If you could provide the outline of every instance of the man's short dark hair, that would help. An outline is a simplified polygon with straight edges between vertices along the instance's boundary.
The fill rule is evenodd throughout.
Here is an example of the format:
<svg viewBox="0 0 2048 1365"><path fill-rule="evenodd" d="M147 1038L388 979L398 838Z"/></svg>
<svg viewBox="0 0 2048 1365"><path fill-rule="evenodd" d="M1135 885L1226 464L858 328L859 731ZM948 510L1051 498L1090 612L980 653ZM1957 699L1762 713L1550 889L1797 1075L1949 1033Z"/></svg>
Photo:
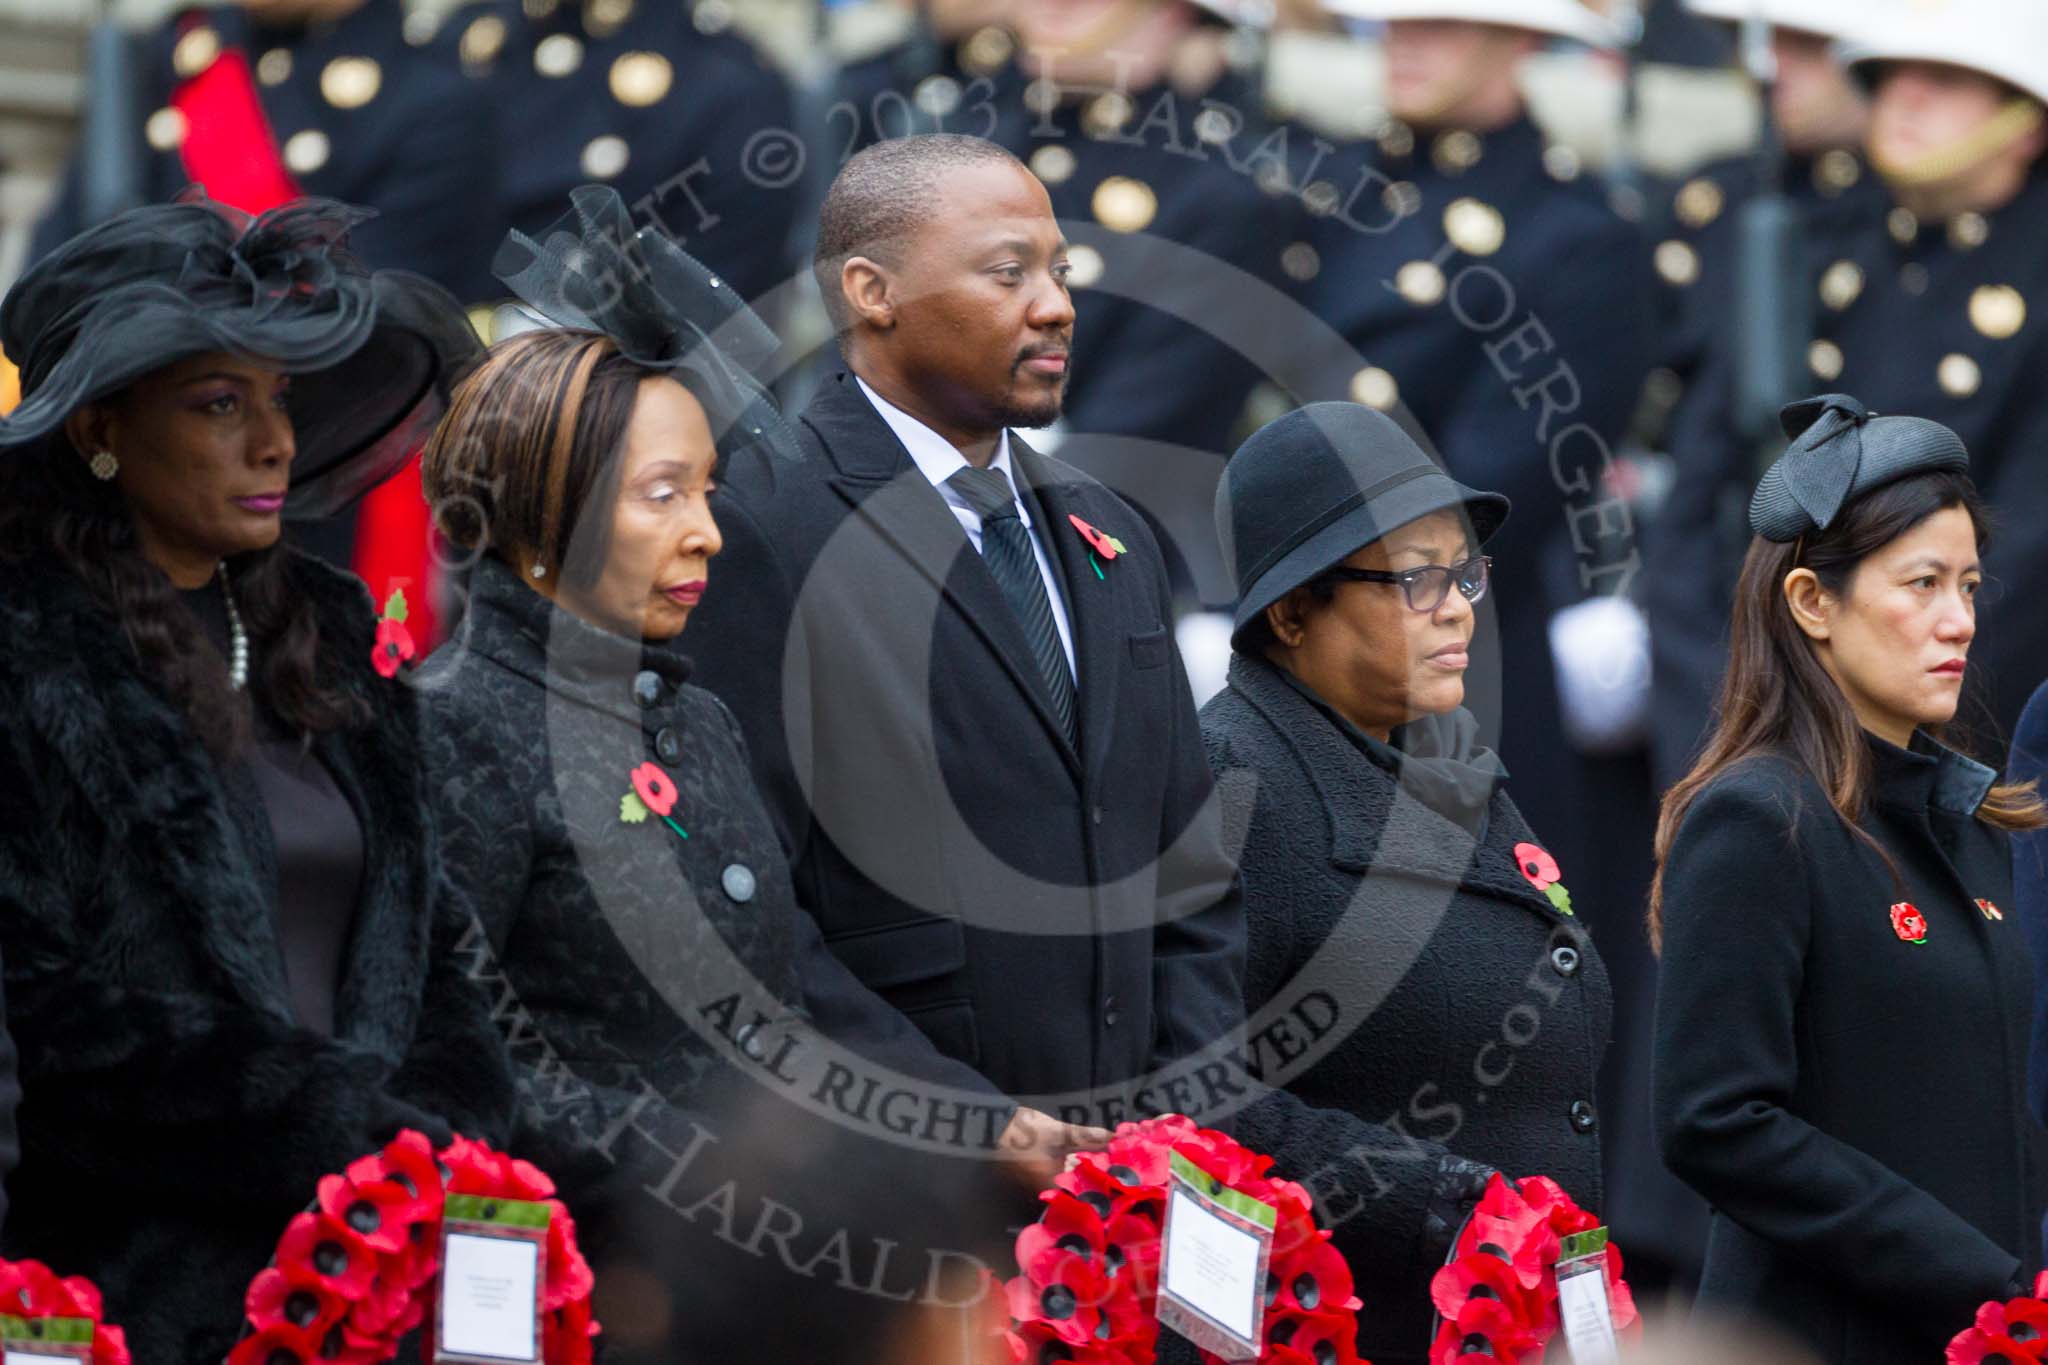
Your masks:
<svg viewBox="0 0 2048 1365"><path fill-rule="evenodd" d="M951 173L974 166L1002 163L1024 168L1021 162L1001 146L980 138L958 134L931 134L883 140L860 151L842 167L829 187L820 214L813 270L835 329L843 331L849 326L839 284L842 266L849 257L864 256L894 266L898 248L926 220L940 183Z"/></svg>

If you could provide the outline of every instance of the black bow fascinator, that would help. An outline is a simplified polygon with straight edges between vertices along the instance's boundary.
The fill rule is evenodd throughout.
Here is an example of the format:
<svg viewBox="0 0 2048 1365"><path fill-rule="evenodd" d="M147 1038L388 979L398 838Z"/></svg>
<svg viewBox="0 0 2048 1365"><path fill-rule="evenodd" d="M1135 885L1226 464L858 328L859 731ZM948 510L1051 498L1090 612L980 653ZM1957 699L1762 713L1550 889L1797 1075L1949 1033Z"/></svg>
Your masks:
<svg viewBox="0 0 2048 1365"><path fill-rule="evenodd" d="M673 373L703 403L721 451L734 443L758 445L783 458L801 459L795 440L759 378L781 347L780 340L728 282L686 253L660 228L637 226L618 192L608 187L588 184L571 192L571 210L535 238L510 230L493 261L493 273L548 325L603 333L633 362L648 369Z"/></svg>
<svg viewBox="0 0 2048 1365"><path fill-rule="evenodd" d="M1750 501L1749 518L1754 534L1781 544L1830 526L1847 503L1869 491L1908 476L1936 470L1968 471L1968 454L1958 435L1939 423L1918 417L1874 414L1851 395L1830 394L1797 401L1781 409L1781 423L1792 444L1761 478Z"/></svg>
<svg viewBox="0 0 2048 1365"><path fill-rule="evenodd" d="M482 349L457 300L428 280L400 272L368 272L347 249L347 234L373 213L325 199L299 199L255 217L190 191L177 202L131 210L83 232L28 269L0 302L0 344L21 368L22 402L0 422L0 449L41 445L54 437L70 414L177 360L215 350L251 356L294 375L291 408L297 441L285 514L296 519L332 515L397 470L442 414L451 384Z"/></svg>

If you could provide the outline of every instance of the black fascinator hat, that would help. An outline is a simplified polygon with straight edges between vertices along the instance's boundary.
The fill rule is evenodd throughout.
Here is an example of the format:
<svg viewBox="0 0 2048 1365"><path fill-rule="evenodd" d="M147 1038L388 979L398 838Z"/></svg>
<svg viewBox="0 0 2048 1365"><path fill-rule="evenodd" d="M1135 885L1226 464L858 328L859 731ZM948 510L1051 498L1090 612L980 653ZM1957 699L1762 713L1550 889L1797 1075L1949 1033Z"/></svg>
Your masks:
<svg viewBox="0 0 2048 1365"><path fill-rule="evenodd" d="M644 368L673 374L703 403L721 452L736 444L755 445L784 458L801 458L794 438L758 377L782 346L780 340L729 283L685 252L659 227L636 225L618 192L608 187L588 184L571 192L571 210L535 238L513 229L494 258L492 272L525 303L523 311L545 325L603 333L630 360Z"/></svg>
<svg viewBox="0 0 2048 1365"><path fill-rule="evenodd" d="M20 366L22 401L0 424L0 448L24 447L51 440L72 412L184 357L216 350L251 356L294 375L291 410L297 440L285 515L295 518L330 516L397 471L444 411L448 390L481 348L458 302L437 285L404 272L369 272L347 249L347 233L373 213L325 199L299 199L254 217L190 191L177 202L130 210L74 237L24 273L0 303L0 345Z"/></svg>
<svg viewBox="0 0 2048 1365"><path fill-rule="evenodd" d="M1912 475L1941 470L1968 472L1969 458L1961 439L1945 425L1920 417L1874 414L1853 396L1828 394L1793 402L1782 409L1779 420L1792 444L1761 478L1750 502L1749 517L1753 533L1772 542L1787 543L1831 525L1845 505L1869 491Z"/></svg>

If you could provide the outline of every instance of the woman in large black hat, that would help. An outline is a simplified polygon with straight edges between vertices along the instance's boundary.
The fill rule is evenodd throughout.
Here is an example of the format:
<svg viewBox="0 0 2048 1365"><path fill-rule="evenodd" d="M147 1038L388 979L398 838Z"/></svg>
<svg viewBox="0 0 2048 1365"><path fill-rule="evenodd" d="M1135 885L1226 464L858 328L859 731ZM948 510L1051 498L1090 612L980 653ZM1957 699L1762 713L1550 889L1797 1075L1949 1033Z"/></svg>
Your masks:
<svg viewBox="0 0 2048 1365"><path fill-rule="evenodd" d="M492 1137L509 1117L510 1081L483 1006L455 960L449 922L434 919L435 846L425 822L411 693L372 666L376 619L362 584L282 545L282 518L329 513L394 469L442 406L451 369L474 349L454 301L424 280L367 274L345 249L360 210L303 200L254 219L198 200L134 210L80 235L29 270L0 304L0 344L22 364L24 402L0 424L0 717L0 941L5 941L8 1024L21 1050L23 1154L4 1249L96 1280L140 1360L219 1360L237 1335L244 1289L317 1181L407 1126Z"/></svg>
<svg viewBox="0 0 2048 1365"><path fill-rule="evenodd" d="M1911 416L1875 416L1853 397L1828 394L1784 409L1789 450L1761 479L1749 508L1753 539L1738 583L1718 723L1700 760L1663 801L1650 927L1663 940L1653 1090L1664 1159L1715 1208L1699 1302L1701 1309L1775 1325L1823 1360L1871 1365L1936 1359L1984 1301L2017 1294L2039 1267L2042 1135L2025 1104L2032 969L2011 903L2010 832L2048 825L2040 799L1939 741L1970 675L1988 522L1961 441L1944 425Z"/></svg>
<svg viewBox="0 0 2048 1365"><path fill-rule="evenodd" d="M616 191L592 185L573 194L571 212L537 238L511 233L495 267L537 325L500 341L462 386L423 455L423 483L444 534L473 556L466 621L421 672L430 728L426 757L452 874L482 926L523 1024L512 1051L536 1103L522 1117L522 1150L546 1159L578 1214L613 1358L659 1361L883 1356L896 1292L844 1293L879 1269L811 1274L800 1267L839 1230L865 1249L883 1235L921 1267L931 1219L961 1217L962 1163L860 1139L794 1104L821 1080L802 1071L840 1044L981 1107L970 1145L1033 1124L968 1067L943 1056L909 1021L865 988L827 947L797 895L781 835L756 790L743 737L727 707L690 681L679 639L697 601L717 589L720 534L709 500L720 455L745 445L799 460L794 438L751 373L779 344L730 287L655 229L636 227ZM770 1220L803 1249L766 1259L731 1233L735 1216L752 1226L762 1196L784 1211ZM868 1220L903 1213L885 1232Z"/></svg>
<svg viewBox="0 0 2048 1365"><path fill-rule="evenodd" d="M1491 572L1482 546L1508 515L1507 499L1458 485L1388 416L1355 404L1314 403L1257 431L1229 461L1217 497L1218 532L1235 563L1240 592L1228 685L1200 717L1241 854L1249 946L1247 1001L1254 1037L1278 1020L1299 1043L1264 1080L1279 1087L1241 1115L1238 1137L1317 1189L1361 1286L1360 1351L1377 1362L1422 1360L1430 1341L1429 1281L1491 1173L1551 1176L1589 1210L1601 1202L1600 1140L1591 1096L1610 1024L1608 979L1552 862L1503 789L1507 774L1462 706L1476 618Z"/></svg>

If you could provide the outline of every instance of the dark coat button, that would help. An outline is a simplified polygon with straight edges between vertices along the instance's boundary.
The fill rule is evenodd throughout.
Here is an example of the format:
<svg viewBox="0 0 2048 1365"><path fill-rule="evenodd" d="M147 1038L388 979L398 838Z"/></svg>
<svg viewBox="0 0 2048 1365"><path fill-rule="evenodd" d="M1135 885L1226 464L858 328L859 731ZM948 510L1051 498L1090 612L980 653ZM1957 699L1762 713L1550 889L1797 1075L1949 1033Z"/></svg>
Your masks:
<svg viewBox="0 0 2048 1365"><path fill-rule="evenodd" d="M1119 999L1112 994L1104 1001L1103 1020L1105 1027L1112 1028L1117 1026L1121 1018L1121 1008Z"/></svg>
<svg viewBox="0 0 2048 1365"><path fill-rule="evenodd" d="M1100 804L1091 806L1090 814L1092 823L1098 826L1101 825L1104 819L1104 809Z"/></svg>
<svg viewBox="0 0 2048 1365"><path fill-rule="evenodd" d="M677 766L682 758L682 744L678 732L672 727L664 726L657 733L654 740L655 751L662 763L671 766Z"/></svg>
<svg viewBox="0 0 2048 1365"><path fill-rule="evenodd" d="M728 897L736 903L746 903L752 899L757 889L757 879L750 869L742 864L734 863L725 867L721 875L722 886Z"/></svg>
<svg viewBox="0 0 2048 1365"><path fill-rule="evenodd" d="M1580 1133L1590 1133L1597 1127L1597 1118L1593 1105L1584 1099L1572 1102L1569 1112L1569 1121L1574 1130Z"/></svg>
<svg viewBox="0 0 2048 1365"><path fill-rule="evenodd" d="M1561 975L1567 977L1575 975L1579 968L1581 960L1579 952L1573 946L1561 945L1553 949L1551 956L1551 962L1555 970Z"/></svg>
<svg viewBox="0 0 2048 1365"><path fill-rule="evenodd" d="M636 703L643 709L652 708L660 702L664 685L660 675L651 670L642 670L634 678L632 684L632 694Z"/></svg>

